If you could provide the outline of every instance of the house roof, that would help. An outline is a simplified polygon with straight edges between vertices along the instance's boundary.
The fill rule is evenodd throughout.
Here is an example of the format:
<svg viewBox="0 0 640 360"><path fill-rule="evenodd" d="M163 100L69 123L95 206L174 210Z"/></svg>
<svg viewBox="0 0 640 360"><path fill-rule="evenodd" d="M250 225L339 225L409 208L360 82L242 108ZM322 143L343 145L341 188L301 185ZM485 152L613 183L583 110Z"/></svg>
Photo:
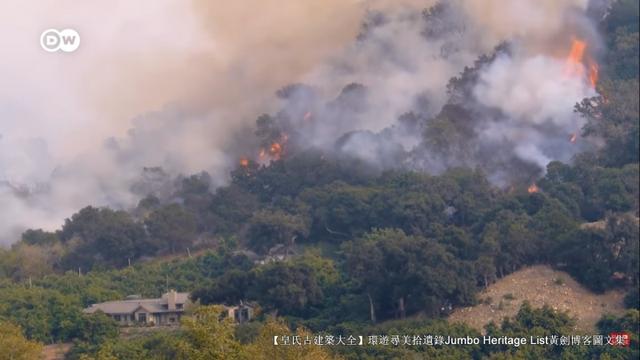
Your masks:
<svg viewBox="0 0 640 360"><path fill-rule="evenodd" d="M168 292L160 298L150 299L138 299L114 301L110 301L91 305L91 306L83 310L84 313L93 313L99 310L107 314L130 314L135 312L140 308L141 308L150 313L160 313L182 311L182 309L170 310L167 309L168 302L167 298ZM189 300L189 293L176 293L176 304L186 304Z"/></svg>

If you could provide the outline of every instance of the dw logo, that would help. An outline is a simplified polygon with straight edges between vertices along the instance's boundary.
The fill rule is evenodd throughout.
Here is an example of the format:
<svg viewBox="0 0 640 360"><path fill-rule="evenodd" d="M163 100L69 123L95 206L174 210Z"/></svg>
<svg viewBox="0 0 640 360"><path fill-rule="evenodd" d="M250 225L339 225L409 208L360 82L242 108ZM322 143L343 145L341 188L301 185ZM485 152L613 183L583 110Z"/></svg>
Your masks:
<svg viewBox="0 0 640 360"><path fill-rule="evenodd" d="M41 47L48 52L55 52L59 50L66 52L73 52L80 46L80 37L77 31L70 29L66 29L59 31L55 29L48 29L41 34L40 41Z"/></svg>

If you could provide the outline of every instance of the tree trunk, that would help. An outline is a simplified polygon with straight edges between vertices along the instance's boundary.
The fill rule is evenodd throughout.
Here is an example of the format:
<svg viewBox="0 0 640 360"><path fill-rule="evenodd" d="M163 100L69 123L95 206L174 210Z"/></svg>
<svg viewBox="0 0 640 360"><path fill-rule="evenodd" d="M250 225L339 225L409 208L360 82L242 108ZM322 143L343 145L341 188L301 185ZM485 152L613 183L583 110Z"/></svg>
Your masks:
<svg viewBox="0 0 640 360"><path fill-rule="evenodd" d="M487 275L484 275L484 288L486 289L488 286L488 280Z"/></svg>
<svg viewBox="0 0 640 360"><path fill-rule="evenodd" d="M406 316L405 306L404 297L400 297L399 302L399 306L401 320L402 318L403 320Z"/></svg>
<svg viewBox="0 0 640 360"><path fill-rule="evenodd" d="M376 323L376 319L374 306L372 298L370 294L371 293L367 293L368 298L370 307L370 319L372 323Z"/></svg>

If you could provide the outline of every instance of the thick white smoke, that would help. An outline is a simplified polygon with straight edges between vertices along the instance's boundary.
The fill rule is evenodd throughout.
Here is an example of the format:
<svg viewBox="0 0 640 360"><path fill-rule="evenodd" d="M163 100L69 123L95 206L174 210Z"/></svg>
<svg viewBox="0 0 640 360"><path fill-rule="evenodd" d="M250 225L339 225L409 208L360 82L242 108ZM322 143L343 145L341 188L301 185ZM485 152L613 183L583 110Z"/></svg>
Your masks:
<svg viewBox="0 0 640 360"><path fill-rule="evenodd" d="M31 0L0 3L0 48L13 49L0 59L0 186L0 243L12 243L27 227L57 228L64 218L86 205L134 206L140 195L130 191L144 167L160 166L171 174L210 171L215 185L223 183L237 160L237 133L253 123L258 114L278 109L272 93L285 84L300 82L311 84L318 94L314 101L287 105L285 112L300 122L306 112L313 111L313 120L302 133L307 144L328 148L349 131L366 130L371 132L343 139L343 150L374 162L400 146L407 151L419 144L421 135L388 130L404 112L415 111L422 119L436 115L449 98L445 89L450 78L504 40L520 44L513 57L500 57L483 71L474 94L479 105L500 109L507 119L499 123L486 122L477 128L489 137L525 140L515 149L516 155L542 166L551 159L568 159L573 153L546 149L546 132L531 132L531 128L549 120L565 132L577 132L581 123L570 113L574 103L593 92L581 79L560 78L564 44L553 41L559 32L565 32L567 21L589 28L584 16L586 5L582 0L551 1L518 0L505 7L502 1L449 1L426 21L420 11L434 5L435 1L297 0L192 1L164 0L117 1ZM73 54L49 54L39 49L39 32L49 28L75 28L82 36L81 48ZM337 96L348 83L360 83L366 88L366 107L351 109L352 95ZM389 144L380 146L378 131Z"/></svg>
<svg viewBox="0 0 640 360"><path fill-rule="evenodd" d="M284 107L289 118L297 119L296 129L302 128L302 143L331 149L336 139L351 131L366 130L342 137L338 144L343 151L381 167L400 165L397 145L409 151L417 148L424 129L419 127L409 131L398 124L397 119L403 114L413 111L422 120L435 116L449 99L447 83L482 54L491 54L496 46L508 42L510 51L501 53L478 70L478 78L465 85L474 87L460 100L473 117L467 126L474 135L461 140L466 150L443 155L436 149L417 152L410 166L430 172L440 172L451 166L483 167L495 184L505 185L514 180L505 174L514 161L538 167L529 176L541 173L551 160L568 161L585 146L584 141L577 145L569 139L582 130L583 120L573 112L574 105L584 98L596 95L583 70L581 74L568 71L567 57L571 49L573 39L580 38L591 43L590 51L597 47L598 39L591 21L586 17L586 1L533 1L519 0L508 3L471 1L449 2L433 8L426 17L413 7L396 7L383 13L371 13L359 40L340 57L315 71L307 79L328 107L317 106L318 100L305 107L299 104L309 103L308 99L295 99ZM341 88L350 83L362 84L366 90L349 98L344 92L332 101ZM301 119L306 110L313 110L315 122L311 125ZM486 153L493 151L503 152L495 163L488 163ZM584 67L580 62L571 66Z"/></svg>
<svg viewBox="0 0 640 360"><path fill-rule="evenodd" d="M489 123L480 136L490 141L497 141L501 139L510 139L516 142L515 154L523 160L537 165L543 169L552 160L568 161L580 149L569 140L573 134L579 134L584 124L584 119L573 112L574 105L585 97L595 96L596 94L584 77L578 77L568 74L566 60L539 55L520 59L505 55L501 55L480 74L480 79L474 90L474 94L480 104L501 110L505 117L502 121ZM561 147L551 146L551 142L558 140Z"/></svg>
<svg viewBox="0 0 640 360"><path fill-rule="evenodd" d="M256 112L269 110L272 93L282 84L293 81L340 48L356 35L364 7L356 1L320 0L304 2L287 0L269 3L262 1L214 1L146 0L136 1L12 0L0 2L0 48L7 50L0 59L0 164L0 243L11 243L28 227L56 228L66 216L89 204L125 207L135 205L136 197L129 189L145 166L161 166L173 174L209 170L219 183L225 180L232 161L223 151L233 143L233 133L254 121ZM72 54L46 53L39 46L39 35L45 28L76 29L83 39L80 48Z"/></svg>
<svg viewBox="0 0 640 360"><path fill-rule="evenodd" d="M507 115L524 123L540 124L549 121L559 126L579 124L567 124L567 119L571 118L574 104L586 96L596 94L584 79L567 73L567 66L564 59L541 56L528 57L523 59L516 59L510 56L500 55L486 70L481 73L479 82L474 90L476 98L484 105L500 108Z"/></svg>

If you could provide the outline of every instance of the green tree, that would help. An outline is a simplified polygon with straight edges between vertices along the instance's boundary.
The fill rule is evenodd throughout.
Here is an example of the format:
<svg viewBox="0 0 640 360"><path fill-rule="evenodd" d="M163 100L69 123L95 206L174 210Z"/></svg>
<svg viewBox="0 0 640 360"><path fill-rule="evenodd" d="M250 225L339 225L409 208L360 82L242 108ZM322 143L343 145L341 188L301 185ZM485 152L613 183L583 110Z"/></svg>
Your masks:
<svg viewBox="0 0 640 360"><path fill-rule="evenodd" d="M361 238L344 244L342 248L348 273L357 280L368 299L370 319L374 322L377 317L389 318L393 316L403 318L406 314L422 311L432 314L438 314L450 305L464 304L472 302L475 289L475 275L472 264L458 260L441 245L431 240L416 236L407 236L403 231L396 229L377 229ZM376 309L380 310L382 316L378 316Z"/></svg>
<svg viewBox="0 0 640 360"><path fill-rule="evenodd" d="M492 323L485 327L486 334L497 337L504 336L515 338L516 337L525 337L528 341L531 336L538 337L576 333L573 329L575 322L567 313L557 312L545 305L541 308L533 308L526 300L522 304L517 314L511 318L505 318L499 328ZM490 359L549 359L562 358L562 352L570 347L525 345L519 347L496 345L484 345L484 352L487 353ZM570 358L584 358L582 357L567 357Z"/></svg>
<svg viewBox="0 0 640 360"><path fill-rule="evenodd" d="M224 308L220 306L203 306L195 309L190 316L183 318L182 323L184 330L183 337L177 342L177 359L192 360L223 360L246 359L245 353L240 343L235 339L233 319L223 316Z"/></svg>
<svg viewBox="0 0 640 360"><path fill-rule="evenodd" d="M197 235L197 226L196 221L193 215L178 204L169 204L151 213L145 222L150 236L150 242L156 250L161 252L166 251L174 252L188 248L194 242Z"/></svg>
<svg viewBox="0 0 640 360"><path fill-rule="evenodd" d="M232 184L226 187L222 187L217 190L209 206L208 213L208 229L224 235L237 234L246 222L258 208L259 204L256 196L235 184Z"/></svg>
<svg viewBox="0 0 640 360"><path fill-rule="evenodd" d="M79 331L77 335L79 339L94 344L99 344L110 338L115 338L119 333L119 328L116 322L110 317L101 312L88 315L83 315Z"/></svg>
<svg viewBox="0 0 640 360"><path fill-rule="evenodd" d="M34 341L27 340L23 335L20 327L4 320L0 320L0 360L30 360L42 358L42 352L43 348L42 344Z"/></svg>
<svg viewBox="0 0 640 360"><path fill-rule="evenodd" d="M64 295L56 290L44 289L36 287L30 288L25 288L21 286L6 287L0 293L0 316L5 318L18 325L22 328L29 339L45 342L62 341L67 341L78 336L83 321L80 304L76 298Z"/></svg>
<svg viewBox="0 0 640 360"><path fill-rule="evenodd" d="M198 300L204 305L213 304L235 304L248 298L248 292L254 282L254 274L243 270L235 269L231 269L215 280L212 286L206 287L202 287L193 292L193 298Z"/></svg>
<svg viewBox="0 0 640 360"><path fill-rule="evenodd" d="M5 254L2 261L6 275L16 281L29 281L53 272L54 266L58 265L64 251L62 247L58 242L50 245L29 245L20 241L12 247L12 249Z"/></svg>
<svg viewBox="0 0 640 360"><path fill-rule="evenodd" d="M359 236L370 229L377 221L373 207L374 198L380 193L378 188L362 186L355 186L339 181L322 187L309 189L300 195L301 200L308 204L312 210L312 232L323 239L332 239L337 242L341 242L355 236Z"/></svg>
<svg viewBox="0 0 640 360"><path fill-rule="evenodd" d="M269 360L273 359L284 360L327 360L334 359L338 360L342 358L332 354L326 347L314 346L274 346L274 337L286 335L291 336L298 336L303 340L307 337L313 337L313 334L300 326L293 332L282 319L269 318L260 330L259 334L255 340L246 346L246 353L249 359L264 360Z"/></svg>
<svg viewBox="0 0 640 360"><path fill-rule="evenodd" d="M298 238L303 238L307 236L309 232L308 227L303 218L298 215L292 215L280 210L258 210L252 217L249 222L249 227L247 232L248 242L250 247L261 253L265 253L272 247L277 244L282 244L288 247L292 247Z"/></svg>
<svg viewBox="0 0 640 360"><path fill-rule="evenodd" d="M630 338L630 342L629 347L615 346L607 346L602 349L594 349L594 353L600 353L601 358L607 356L611 359L637 359L640 355L639 341L640 327L640 319L638 309L627 310L627 312L619 317L608 315L602 317L597 324L598 329L601 334L607 335L613 333L620 333L625 332Z"/></svg>
<svg viewBox="0 0 640 360"><path fill-rule="evenodd" d="M639 59L638 2L633 0L621 0L613 3L602 25L606 46L605 59L597 89L601 96L594 99L586 99L576 109L589 121L584 129L585 134L598 136L605 139L605 147L598 153L600 162L607 166L621 167L626 164L639 162L640 152L640 122L639 118L640 112L638 73Z"/></svg>
<svg viewBox="0 0 640 360"><path fill-rule="evenodd" d="M28 229L23 233L21 238L24 243L31 245L50 245L55 243L59 241L58 233L44 231L41 229Z"/></svg>
<svg viewBox="0 0 640 360"><path fill-rule="evenodd" d="M130 259L135 259L143 254L144 246L140 246L146 241L145 231L142 225L134 221L132 217L125 211L116 211L106 208L85 207L69 219L66 219L60 234L60 238L67 246L69 251L63 260L63 267L75 269L79 267L88 270L95 265L120 266L126 265Z"/></svg>
<svg viewBox="0 0 640 360"><path fill-rule="evenodd" d="M569 238L559 249L557 256L558 261L566 264L566 270L588 287L596 291L603 291L614 286L626 285L637 286L638 282L639 250L639 244L638 223L637 219L629 215L614 215L607 217L605 228L586 227L575 232ZM614 273L619 280L613 281Z"/></svg>
<svg viewBox="0 0 640 360"><path fill-rule="evenodd" d="M322 304L324 295L312 268L304 264L286 261L267 264L254 270L255 274L255 281L250 290L249 297L259 302L267 311L274 311L282 315L289 315L308 316L316 306Z"/></svg>

